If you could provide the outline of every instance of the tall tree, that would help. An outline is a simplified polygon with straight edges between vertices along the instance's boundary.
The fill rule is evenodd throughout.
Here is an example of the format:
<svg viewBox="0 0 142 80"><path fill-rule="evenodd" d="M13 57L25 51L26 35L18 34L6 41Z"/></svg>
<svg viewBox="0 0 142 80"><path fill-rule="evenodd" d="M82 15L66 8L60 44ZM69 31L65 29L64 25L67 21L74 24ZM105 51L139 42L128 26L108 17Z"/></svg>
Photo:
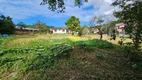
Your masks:
<svg viewBox="0 0 142 80"><path fill-rule="evenodd" d="M90 34L93 33L94 35L94 29L93 31L91 27L94 27L96 22L97 18L98 17L94 16L89 20L89 25L90 29L89 30Z"/></svg>
<svg viewBox="0 0 142 80"><path fill-rule="evenodd" d="M96 27L99 31L100 39L102 39L103 35L103 33L101 29L102 25L102 23L105 21L101 18L103 17L101 16L97 17L93 17L90 21L91 26L95 26L95 24L99 25Z"/></svg>
<svg viewBox="0 0 142 80"><path fill-rule="evenodd" d="M10 16L6 17L4 15L0 15L0 33L2 34L6 33L7 34L13 34L15 31L15 26L13 22L12 23L12 18L8 17Z"/></svg>
<svg viewBox="0 0 142 80"><path fill-rule="evenodd" d="M1 21L2 19L3 21L6 17L2 14L0 16Z"/></svg>
<svg viewBox="0 0 142 80"><path fill-rule="evenodd" d="M67 25L68 29L72 31L72 35L73 35L75 30L77 33L80 29L80 23L79 18L74 17L76 16L72 16L64 23Z"/></svg>
<svg viewBox="0 0 142 80"><path fill-rule="evenodd" d="M89 34L89 27L86 25L85 24L82 28L82 35L86 35Z"/></svg>
<svg viewBox="0 0 142 80"><path fill-rule="evenodd" d="M20 22L16 25L19 26L21 28L25 28L26 26L26 24L22 22Z"/></svg>
<svg viewBox="0 0 142 80"><path fill-rule="evenodd" d="M134 37L132 37L133 43L134 45L137 50L141 41L142 43L142 15L141 17L142 13L142 1L138 0L117 0L111 5L115 6L119 6L121 9L121 10L114 13L114 14L118 19L123 21L123 22L127 24L126 31L128 33Z"/></svg>
<svg viewBox="0 0 142 80"><path fill-rule="evenodd" d="M101 40L103 36L103 33L101 29L102 25L102 23L105 21L101 18L103 17L99 17L97 20L97 25L98 23L100 27L98 28L100 37Z"/></svg>
<svg viewBox="0 0 142 80"><path fill-rule="evenodd" d="M40 34L44 33L45 35L48 31L49 33L49 27L44 23L40 21L37 21L35 24L36 29L38 29Z"/></svg>
<svg viewBox="0 0 142 80"><path fill-rule="evenodd" d="M46 5L47 4L49 9L52 11L58 11L59 13L66 12L64 11L66 7L65 6L65 0L42 0L41 5ZM84 2L88 2L88 0L74 0L74 2L75 6L79 6L80 7L83 3Z"/></svg>

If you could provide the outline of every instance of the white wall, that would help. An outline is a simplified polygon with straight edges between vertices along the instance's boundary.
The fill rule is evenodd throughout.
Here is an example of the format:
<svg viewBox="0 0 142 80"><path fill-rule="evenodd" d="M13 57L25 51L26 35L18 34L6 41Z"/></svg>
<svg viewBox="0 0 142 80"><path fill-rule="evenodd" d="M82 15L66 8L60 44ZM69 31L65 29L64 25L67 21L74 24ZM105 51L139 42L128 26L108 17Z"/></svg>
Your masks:
<svg viewBox="0 0 142 80"><path fill-rule="evenodd" d="M66 34L67 32L66 28L65 30L64 28L64 33L62 29L57 29L55 33L55 30L53 28L53 34Z"/></svg>

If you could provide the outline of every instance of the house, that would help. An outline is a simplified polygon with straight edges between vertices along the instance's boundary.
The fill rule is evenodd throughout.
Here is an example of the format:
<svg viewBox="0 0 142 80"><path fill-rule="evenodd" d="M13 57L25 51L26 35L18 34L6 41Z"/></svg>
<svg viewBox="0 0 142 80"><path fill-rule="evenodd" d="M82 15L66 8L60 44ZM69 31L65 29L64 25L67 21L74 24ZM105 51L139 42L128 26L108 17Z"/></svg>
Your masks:
<svg viewBox="0 0 142 80"><path fill-rule="evenodd" d="M16 34L31 34L29 33L33 34L38 32L39 30L38 29L28 28L20 28L16 27Z"/></svg>
<svg viewBox="0 0 142 80"><path fill-rule="evenodd" d="M65 28L51 28L50 31L52 31L53 34L63 34L70 33L68 32L70 31Z"/></svg>
<svg viewBox="0 0 142 80"><path fill-rule="evenodd" d="M125 35L125 30L126 24L122 23L117 24L115 25L116 27L117 33L118 31L119 36L121 36Z"/></svg>

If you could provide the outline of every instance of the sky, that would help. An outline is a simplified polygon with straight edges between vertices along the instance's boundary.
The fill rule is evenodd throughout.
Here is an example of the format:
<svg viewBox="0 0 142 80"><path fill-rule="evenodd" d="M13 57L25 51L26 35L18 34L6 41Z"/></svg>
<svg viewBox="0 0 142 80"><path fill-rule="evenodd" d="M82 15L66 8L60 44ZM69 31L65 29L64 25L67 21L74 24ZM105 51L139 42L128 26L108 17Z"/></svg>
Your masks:
<svg viewBox="0 0 142 80"><path fill-rule="evenodd" d="M75 16L80 19L81 25L87 25L89 24L89 20L94 16L104 16L105 21L111 20L115 20L116 19L113 15L113 11L119 9L110 5L115 0L88 0L88 2L83 4L80 8L74 6L74 0L64 0L65 2L66 10L65 8L65 13L59 13L51 11L48 9L48 5L40 5L40 4L42 0L0 0L0 14L2 14L6 16L11 16L13 19L13 21L16 25L19 22L24 22L26 24L32 24L40 20L42 22L46 23L47 25L59 27L64 27L65 25L66 20L68 20L71 16Z"/></svg>

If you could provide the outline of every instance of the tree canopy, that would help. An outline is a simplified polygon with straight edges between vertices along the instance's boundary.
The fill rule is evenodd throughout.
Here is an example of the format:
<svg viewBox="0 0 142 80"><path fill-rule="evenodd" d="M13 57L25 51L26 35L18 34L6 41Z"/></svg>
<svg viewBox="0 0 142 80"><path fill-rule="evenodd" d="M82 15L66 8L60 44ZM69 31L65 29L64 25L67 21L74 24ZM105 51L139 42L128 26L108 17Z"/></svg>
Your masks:
<svg viewBox="0 0 142 80"><path fill-rule="evenodd" d="M42 0L41 5L46 5L47 4L49 9L52 11L58 11L60 13L65 12L66 7L65 6L65 0ZM74 0L74 2L75 6L76 6L80 7L83 3L84 2L88 2L88 0Z"/></svg>
<svg viewBox="0 0 142 80"><path fill-rule="evenodd" d="M118 6L122 9L119 11L117 11L114 13L115 17L116 17L120 20L127 24L126 31L126 32L132 36L133 36L132 39L136 49L137 48L138 48L139 45L142 40L142 15L141 17L142 13L142 2L139 0L117 0L111 5L116 6Z"/></svg>
<svg viewBox="0 0 142 80"><path fill-rule="evenodd" d="M74 17L76 16L71 16L65 23L67 26L69 30L78 32L80 29L80 23L79 18Z"/></svg>
<svg viewBox="0 0 142 80"><path fill-rule="evenodd" d="M40 21L37 21L34 25L37 30L38 28L39 32L40 33L45 33L49 32L49 27L44 23Z"/></svg>
<svg viewBox="0 0 142 80"><path fill-rule="evenodd" d="M95 28L98 28L100 37L101 40L103 36L103 33L101 29L102 25L102 24L104 21L102 18L102 16L96 17L97 16L93 16L89 22L90 27L91 26L95 26ZM96 27L95 24L98 24ZM90 31L91 31L91 30L90 29Z"/></svg>
<svg viewBox="0 0 142 80"><path fill-rule="evenodd" d="M15 31L15 26L12 21L12 18L10 16L6 17L4 15L0 15L0 33L2 34L6 33L7 34L13 34Z"/></svg>
<svg viewBox="0 0 142 80"><path fill-rule="evenodd" d="M19 26L21 28L25 28L26 26L26 24L22 22L20 22L16 25Z"/></svg>

